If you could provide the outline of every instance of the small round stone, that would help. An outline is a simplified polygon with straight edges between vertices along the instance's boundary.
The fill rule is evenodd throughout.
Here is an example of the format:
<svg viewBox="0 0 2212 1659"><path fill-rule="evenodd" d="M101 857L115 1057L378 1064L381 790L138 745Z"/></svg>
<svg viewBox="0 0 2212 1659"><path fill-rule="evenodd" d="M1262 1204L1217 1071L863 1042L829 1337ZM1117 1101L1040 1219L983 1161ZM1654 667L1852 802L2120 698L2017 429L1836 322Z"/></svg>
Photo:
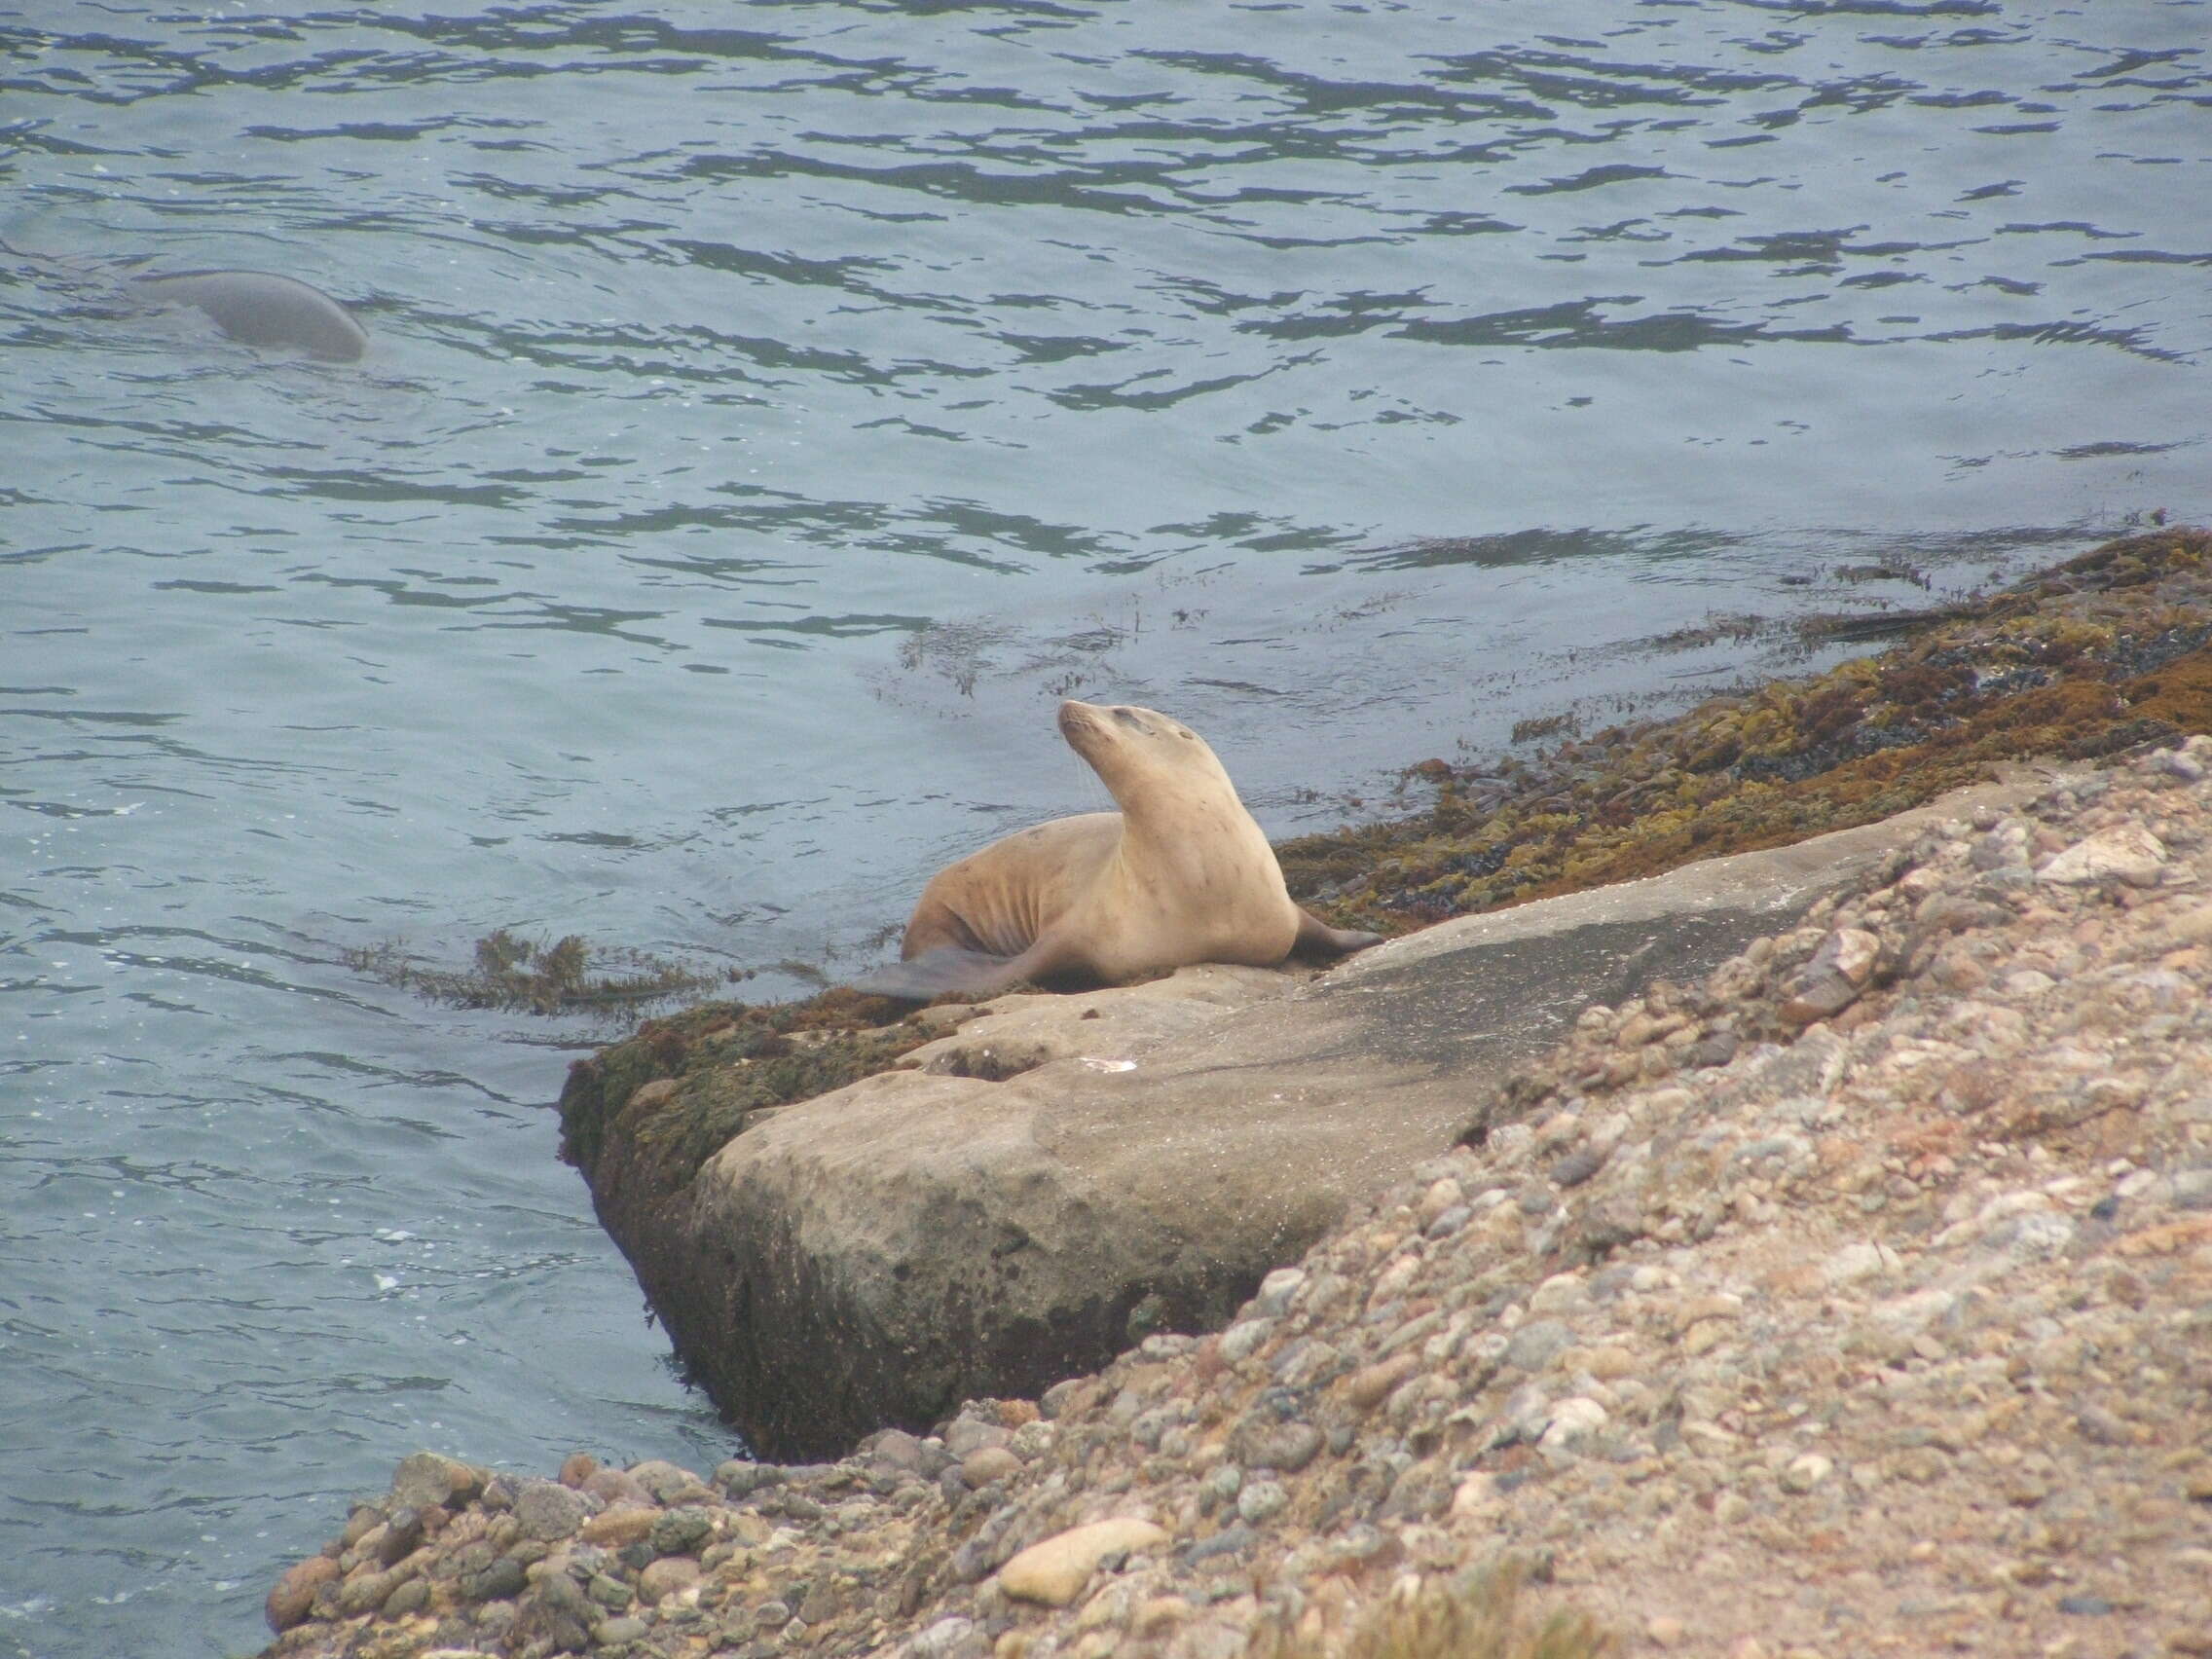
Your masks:
<svg viewBox="0 0 2212 1659"><path fill-rule="evenodd" d="M639 1577L638 1590L640 1596L647 1604L656 1604L666 1598L697 1586L703 1577L698 1562L686 1556L667 1556L653 1562L644 1568Z"/></svg>
<svg viewBox="0 0 2212 1659"><path fill-rule="evenodd" d="M531 1481L516 1498L513 1511L525 1536L552 1543L574 1535L592 1510L592 1502L581 1493L551 1481Z"/></svg>
<svg viewBox="0 0 2212 1659"><path fill-rule="evenodd" d="M1288 1506L1288 1493L1278 1481L1263 1480L1246 1484L1237 1495L1236 1504L1238 1517L1248 1524L1257 1526L1272 1520Z"/></svg>
<svg viewBox="0 0 2212 1659"><path fill-rule="evenodd" d="M1009 1477L1018 1472L1022 1466L1020 1458L1009 1448L1002 1446L988 1446L970 1454L960 1464L961 1475L971 1489L978 1489Z"/></svg>
<svg viewBox="0 0 2212 1659"><path fill-rule="evenodd" d="M279 1634L305 1619L312 1608L316 1589L339 1578L342 1572L335 1558L319 1555L311 1557L286 1570L269 1594L265 1606L265 1615L271 1630Z"/></svg>

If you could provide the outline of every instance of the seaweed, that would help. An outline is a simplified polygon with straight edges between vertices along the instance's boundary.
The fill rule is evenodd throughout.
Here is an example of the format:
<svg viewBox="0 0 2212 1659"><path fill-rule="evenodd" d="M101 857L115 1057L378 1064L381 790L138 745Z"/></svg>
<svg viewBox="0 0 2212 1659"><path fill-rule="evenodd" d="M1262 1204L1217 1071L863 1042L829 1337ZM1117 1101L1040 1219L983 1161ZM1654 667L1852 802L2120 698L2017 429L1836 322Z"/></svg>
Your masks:
<svg viewBox="0 0 2212 1659"><path fill-rule="evenodd" d="M2173 528L2118 539L1993 594L1940 608L1881 614L1874 635L1901 628L1906 637L1877 656L1856 658L1819 676L1779 681L1713 699L1675 719L1617 725L1487 767L1427 760L1402 774L1406 788L1428 792L1428 806L1401 819L1290 840L1277 848L1292 894L1335 925L1396 933L1454 917L1659 872L1701 859L1770 847L1886 817L1987 775L1993 763L2047 756L2091 757L2212 729L2212 534ZM1811 631L1838 638L1841 626L1816 621Z"/></svg>
<svg viewBox="0 0 2212 1659"><path fill-rule="evenodd" d="M412 990L429 1000L460 1007L553 1014L635 1006L711 988L748 976L744 970L704 971L622 947L596 946L574 934L551 942L532 940L501 928L476 940L471 968L459 970L425 966L399 940L345 949L341 956L347 967L397 988Z"/></svg>

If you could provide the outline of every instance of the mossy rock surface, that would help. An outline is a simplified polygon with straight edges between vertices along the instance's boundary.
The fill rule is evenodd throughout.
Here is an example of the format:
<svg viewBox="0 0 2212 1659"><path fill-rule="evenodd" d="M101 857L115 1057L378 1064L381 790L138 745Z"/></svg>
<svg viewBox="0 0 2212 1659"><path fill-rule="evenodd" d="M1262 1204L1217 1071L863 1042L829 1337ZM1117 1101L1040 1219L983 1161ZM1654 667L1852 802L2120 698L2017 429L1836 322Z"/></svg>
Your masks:
<svg viewBox="0 0 2212 1659"><path fill-rule="evenodd" d="M656 1165L656 1186L681 1187L756 1113L826 1093L889 1066L938 1033L906 1015L909 1006L838 988L791 1004L710 1003L644 1023L632 1037L573 1065L562 1096L562 1156L594 1181L609 1133L622 1133L629 1152Z"/></svg>
<svg viewBox="0 0 2212 1659"><path fill-rule="evenodd" d="M1429 809L1405 819L1292 840L1277 848L1292 893L1337 925L1396 933L1457 916L1663 872L1693 861L1781 845L1887 817L1983 777L1993 762L2046 756L2089 758L2212 727L2212 534L2176 529L2120 539L1997 593L1930 617L1904 644L1821 674L1713 699L1675 719L1612 727L1495 770L1425 760L1407 775L1435 791Z"/></svg>

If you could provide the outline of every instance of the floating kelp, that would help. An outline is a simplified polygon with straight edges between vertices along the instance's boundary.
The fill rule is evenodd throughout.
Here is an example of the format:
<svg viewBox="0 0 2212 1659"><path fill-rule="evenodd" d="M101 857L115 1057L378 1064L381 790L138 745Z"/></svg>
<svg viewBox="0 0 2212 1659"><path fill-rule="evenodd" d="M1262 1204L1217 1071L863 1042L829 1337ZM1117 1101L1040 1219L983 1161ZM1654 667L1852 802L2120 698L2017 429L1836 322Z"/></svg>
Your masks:
<svg viewBox="0 0 2212 1659"><path fill-rule="evenodd" d="M396 941L345 951L344 962L355 971L435 1001L463 1008L503 1010L543 1014L578 1013L643 1005L678 995L705 991L746 976L742 971L702 971L622 947L594 946L579 936L568 936L548 944L498 929L476 941L473 966L460 971L424 965Z"/></svg>

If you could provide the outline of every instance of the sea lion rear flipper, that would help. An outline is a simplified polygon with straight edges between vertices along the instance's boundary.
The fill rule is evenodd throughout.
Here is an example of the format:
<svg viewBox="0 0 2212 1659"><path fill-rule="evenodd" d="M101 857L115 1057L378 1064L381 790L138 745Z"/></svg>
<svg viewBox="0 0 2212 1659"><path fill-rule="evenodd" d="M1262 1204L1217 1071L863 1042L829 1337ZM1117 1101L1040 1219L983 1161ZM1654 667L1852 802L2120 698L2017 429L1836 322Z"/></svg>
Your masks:
<svg viewBox="0 0 2212 1659"><path fill-rule="evenodd" d="M1382 942L1383 936L1366 932L1338 929L1330 926L1301 907L1298 932L1291 954L1304 957L1325 957L1348 954Z"/></svg>
<svg viewBox="0 0 2212 1659"><path fill-rule="evenodd" d="M996 994L1024 977L1014 966L1022 960L948 945L933 948L911 959L886 965L853 980L851 988L864 993L923 1002L953 992L982 997Z"/></svg>

